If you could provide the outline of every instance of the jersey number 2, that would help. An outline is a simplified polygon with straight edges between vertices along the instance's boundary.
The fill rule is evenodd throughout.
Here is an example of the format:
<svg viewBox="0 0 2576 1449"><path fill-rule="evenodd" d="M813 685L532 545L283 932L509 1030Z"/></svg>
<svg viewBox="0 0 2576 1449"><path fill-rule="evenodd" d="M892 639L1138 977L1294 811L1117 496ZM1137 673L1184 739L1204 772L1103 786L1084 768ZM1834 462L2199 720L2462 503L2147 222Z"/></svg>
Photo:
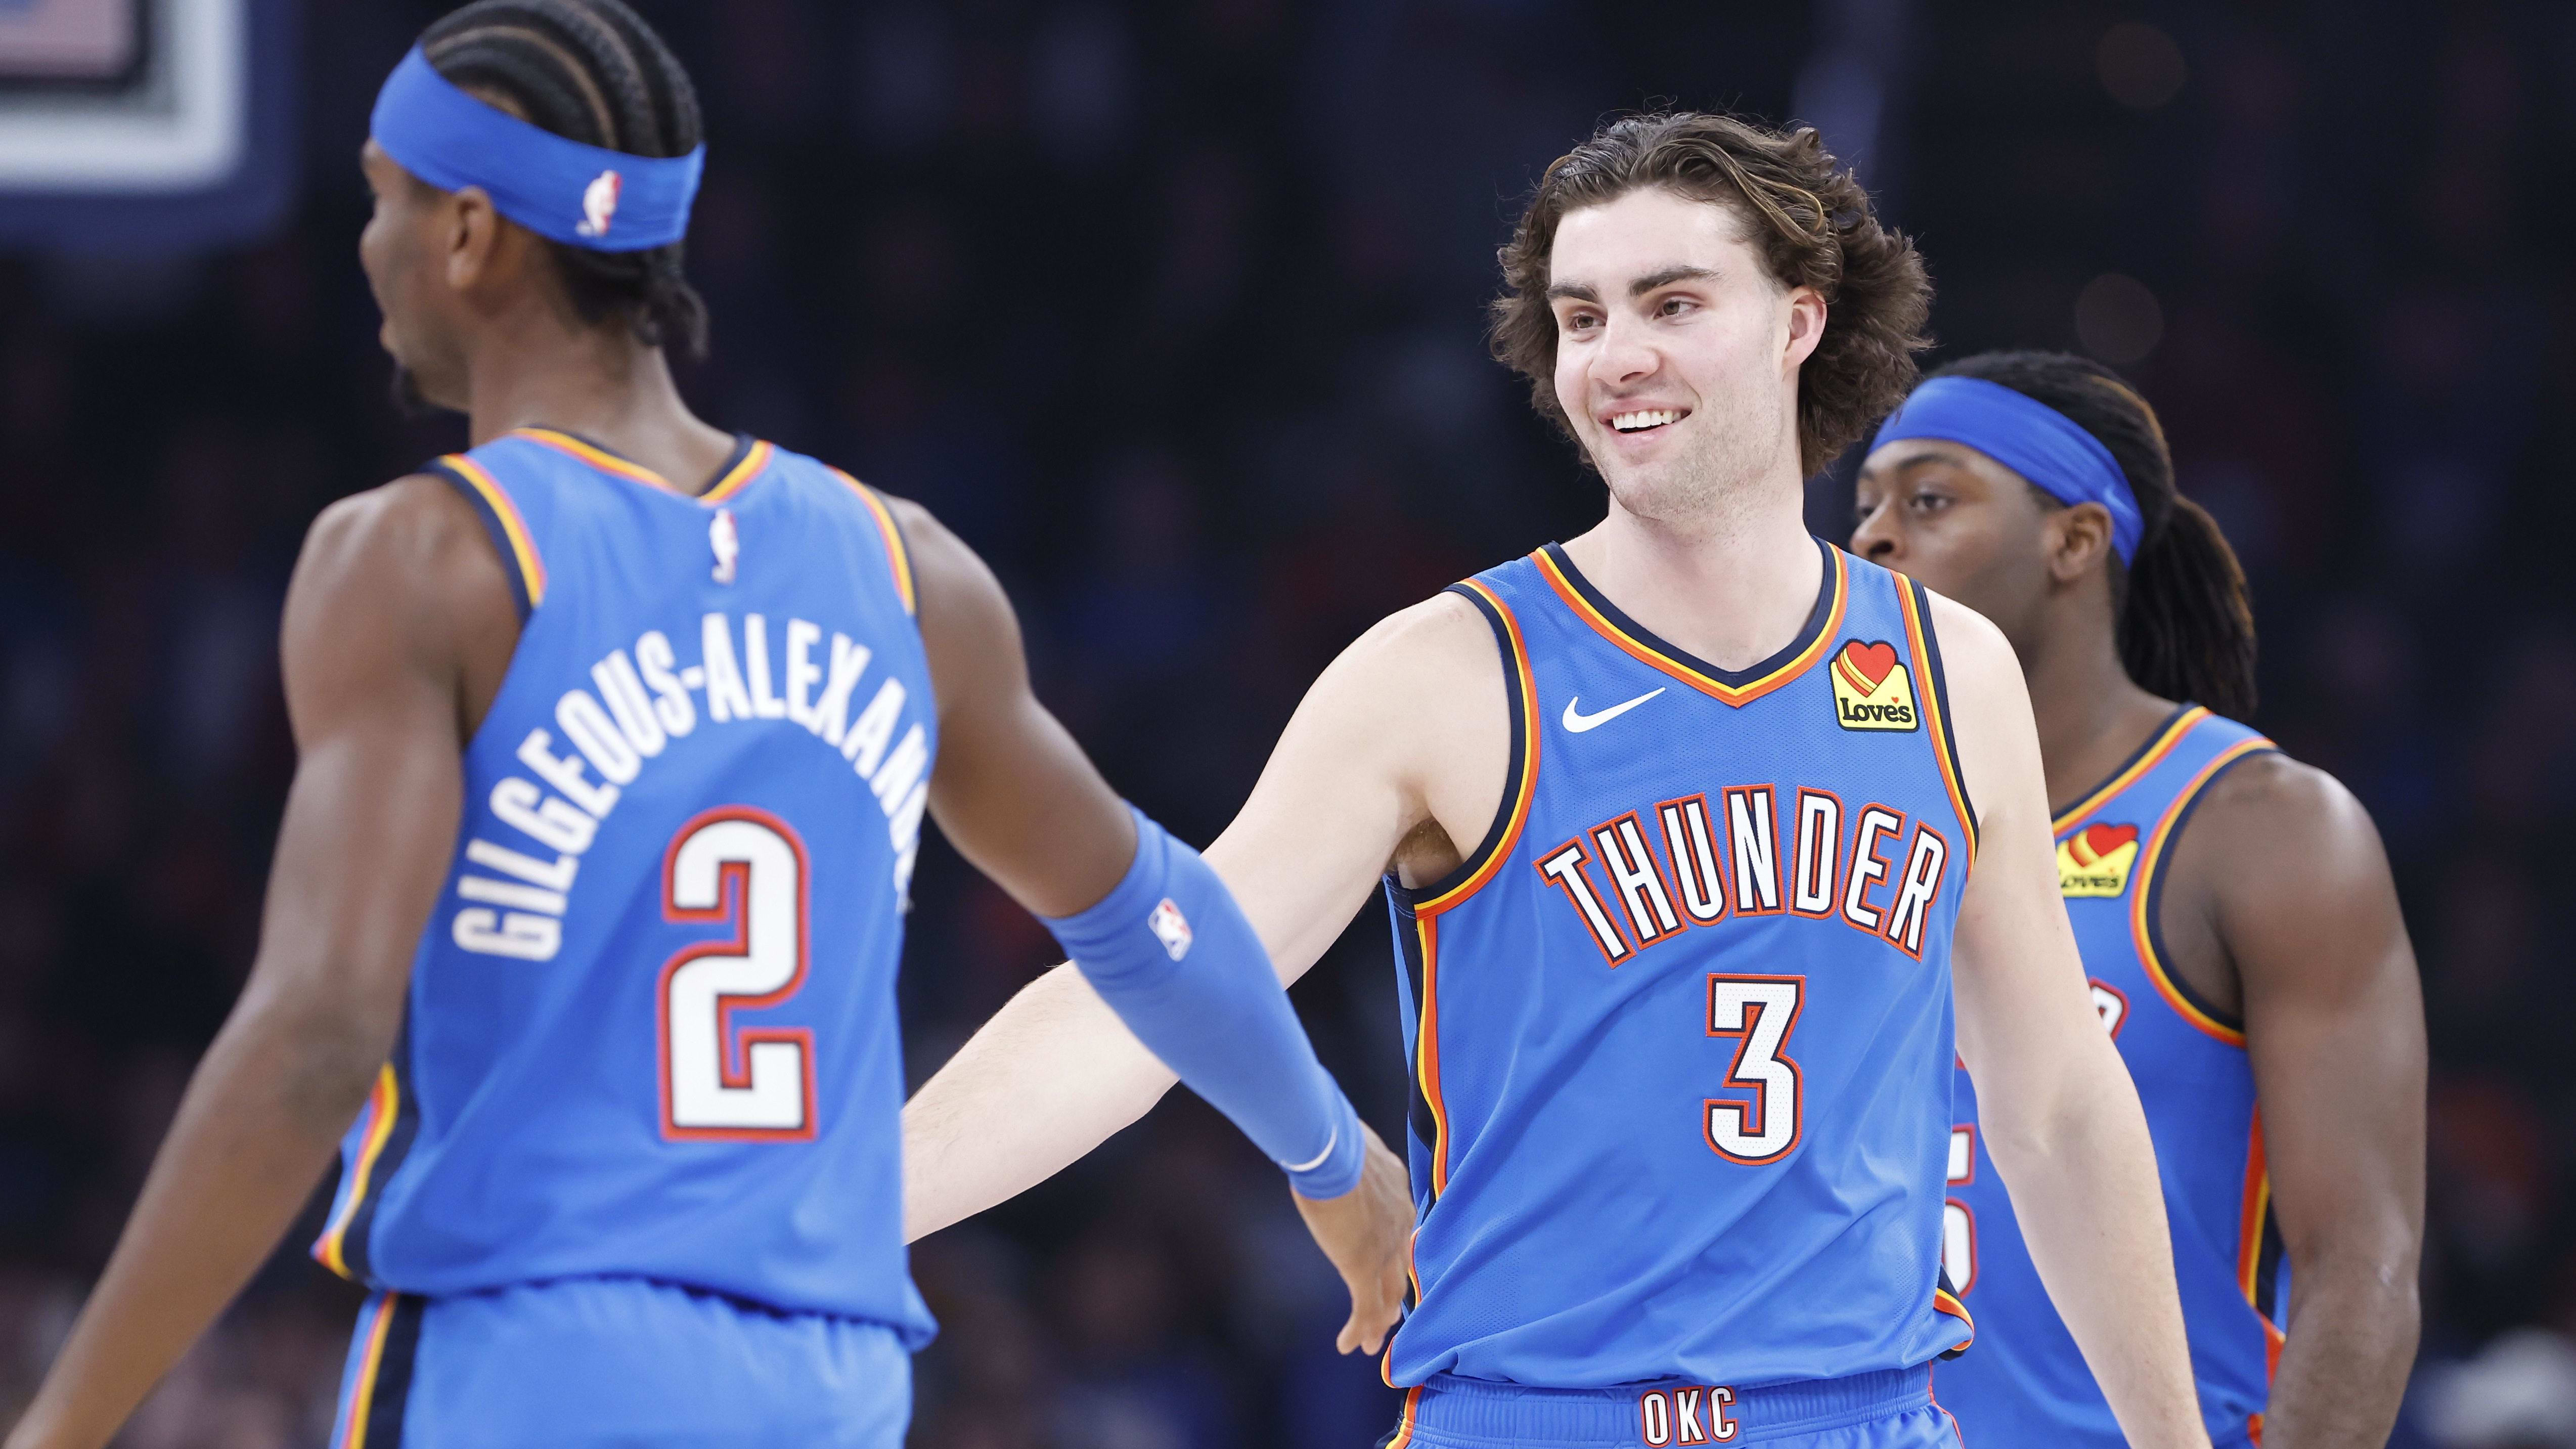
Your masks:
<svg viewBox="0 0 2576 1449"><path fill-rule="evenodd" d="M733 1012L782 1004L802 986L808 965L808 867L803 842L783 820L750 806L711 809L686 824L667 848L664 871L664 916L669 921L731 924L734 936L685 947L662 967L658 992L661 1124L664 1137L677 1140L796 1140L815 1135L815 1085L812 1032L806 1028L735 1028Z"/></svg>
<svg viewBox="0 0 2576 1449"><path fill-rule="evenodd" d="M1724 1084L1727 1088L1750 1093L1750 1101L1714 1098L1704 1102L1704 1127L1707 1144L1726 1160L1748 1166L1779 1161L1795 1148L1802 1134L1801 1076L1797 1063L1783 1053L1803 1006L1804 976L1710 975L1707 1032L1713 1038L1734 1037L1738 1043Z"/></svg>

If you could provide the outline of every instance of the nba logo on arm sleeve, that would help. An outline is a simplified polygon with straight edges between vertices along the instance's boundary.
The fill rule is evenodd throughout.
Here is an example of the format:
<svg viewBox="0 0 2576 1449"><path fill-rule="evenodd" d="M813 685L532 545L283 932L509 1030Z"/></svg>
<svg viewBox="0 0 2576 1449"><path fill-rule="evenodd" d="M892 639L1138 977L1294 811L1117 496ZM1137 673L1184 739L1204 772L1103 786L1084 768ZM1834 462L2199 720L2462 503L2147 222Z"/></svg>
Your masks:
<svg viewBox="0 0 2576 1449"><path fill-rule="evenodd" d="M1165 898L1150 913L1147 924L1173 961L1177 962L1186 956L1194 940L1193 932L1181 910L1173 900Z"/></svg>

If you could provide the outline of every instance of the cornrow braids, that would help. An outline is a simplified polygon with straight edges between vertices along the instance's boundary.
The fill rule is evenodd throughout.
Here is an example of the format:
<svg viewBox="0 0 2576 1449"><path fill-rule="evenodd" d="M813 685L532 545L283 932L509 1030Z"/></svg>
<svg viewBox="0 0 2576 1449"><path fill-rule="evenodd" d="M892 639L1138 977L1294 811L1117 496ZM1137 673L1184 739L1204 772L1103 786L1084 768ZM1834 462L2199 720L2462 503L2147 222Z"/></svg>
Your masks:
<svg viewBox="0 0 2576 1449"><path fill-rule="evenodd" d="M2194 701L2233 719L2250 719L2256 705L2257 642L2245 574L2213 517L2177 491L2169 448L2156 415L2142 396L2110 369L2085 358L2037 350L1978 354L1939 369L1935 376L1968 376L2011 388L2058 411L2099 440L2118 461L2139 507L2143 530L2132 560L2124 566L2115 554L2107 559L2121 664L2141 687L2170 699ZM2045 507L2066 506L2042 492Z"/></svg>
<svg viewBox="0 0 2576 1449"><path fill-rule="evenodd" d="M476 0L434 22L420 38L426 57L439 75L557 136L637 156L663 158L687 154L702 141L700 113L688 74L657 34L619 0ZM646 345L669 347L692 359L704 355L708 320L705 303L682 274L683 243L635 252L605 253L548 241L544 244L562 276L575 312L588 324L622 321Z"/></svg>

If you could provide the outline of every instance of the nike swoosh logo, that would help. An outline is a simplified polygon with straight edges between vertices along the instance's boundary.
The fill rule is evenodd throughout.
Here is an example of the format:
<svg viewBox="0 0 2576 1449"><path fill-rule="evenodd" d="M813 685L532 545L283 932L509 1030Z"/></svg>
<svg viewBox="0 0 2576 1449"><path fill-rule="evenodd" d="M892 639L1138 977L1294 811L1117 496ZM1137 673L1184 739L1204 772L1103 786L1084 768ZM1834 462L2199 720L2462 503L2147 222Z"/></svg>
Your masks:
<svg viewBox="0 0 2576 1449"><path fill-rule="evenodd" d="M1663 687L1588 715L1578 712L1579 696L1570 697L1561 719L1563 727L1571 733L1582 733L1595 728L1643 704L1665 692Z"/></svg>

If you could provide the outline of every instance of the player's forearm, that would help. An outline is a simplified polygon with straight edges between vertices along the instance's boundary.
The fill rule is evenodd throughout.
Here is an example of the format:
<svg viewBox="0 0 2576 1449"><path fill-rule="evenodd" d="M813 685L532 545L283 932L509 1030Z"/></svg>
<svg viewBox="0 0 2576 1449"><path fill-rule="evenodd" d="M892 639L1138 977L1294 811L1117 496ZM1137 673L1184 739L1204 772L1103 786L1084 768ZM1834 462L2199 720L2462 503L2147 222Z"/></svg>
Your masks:
<svg viewBox="0 0 2576 1449"><path fill-rule="evenodd" d="M2209 1441L2200 1415L2172 1266L2170 1240L2152 1144L2132 1085L2106 1039L2081 1053L2055 1091L2026 1098L2033 1108L2015 1111L2009 1092L1981 1111L1991 1153L2004 1178L2040 1276L2132 1445L2203 1446Z"/></svg>
<svg viewBox="0 0 2576 1449"><path fill-rule="evenodd" d="M343 1133L363 1102L383 1045L354 1039L365 1032L341 1032L338 1040L316 1040L316 1022L247 1006L229 1021L196 1072L120 1242L42 1388L8 1444L8 1449L89 1449L107 1443L125 1418L263 1264L306 1201Z"/></svg>
<svg viewBox="0 0 2576 1449"><path fill-rule="evenodd" d="M1006 1200L1054 1175L1142 1116L1175 1084L1176 1076L1138 1042L1069 963L1049 972L1014 996L909 1102L903 1112L906 1241L913 1241Z"/></svg>
<svg viewBox="0 0 2576 1449"><path fill-rule="evenodd" d="M2292 1261L2292 1317L2263 1421L2265 1449L2357 1449L2384 1444L2392 1430L2416 1350L2421 1315L2412 1250L2401 1246L2389 1251L2318 1255L2318 1261Z"/></svg>
<svg viewBox="0 0 2576 1449"><path fill-rule="evenodd" d="M1100 997L1148 1050L1282 1168L1299 1194L1316 1199L1337 1197L1357 1186L1364 1169L1363 1133L1353 1105L1318 1060L1257 932L1225 884L1196 852L1137 811L1135 856L1113 891L1075 915L1047 919L1047 924Z"/></svg>

